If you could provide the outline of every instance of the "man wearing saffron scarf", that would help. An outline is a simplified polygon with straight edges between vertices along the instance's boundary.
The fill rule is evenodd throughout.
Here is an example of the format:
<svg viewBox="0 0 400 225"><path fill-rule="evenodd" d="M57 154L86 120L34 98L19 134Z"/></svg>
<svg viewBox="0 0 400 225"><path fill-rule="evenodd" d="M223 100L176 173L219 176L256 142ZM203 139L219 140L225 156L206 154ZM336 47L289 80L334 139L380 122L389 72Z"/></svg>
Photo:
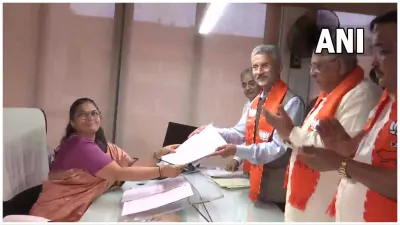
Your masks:
<svg viewBox="0 0 400 225"><path fill-rule="evenodd" d="M247 118L243 123L243 129L237 132L235 137L226 142L233 143L233 139L239 139L246 144L244 145L229 144L218 147L213 155L219 155L223 157L227 157L235 155L245 160L243 167L244 171L249 170L250 176L250 191L249 198L255 202L259 200L266 202L285 203L286 191L283 187L285 169L290 156L290 151L279 136L275 131L274 127L267 123L261 113L263 108L267 108L276 113L280 105L284 105L284 109L293 121L297 124L301 124L304 118L305 105L302 99L294 94L280 78L282 66L279 51L276 46L268 45L259 45L253 50L251 56L253 75L257 83L261 86L263 91L253 101L247 114ZM227 136L233 137L233 134L226 134L222 133L223 138Z"/></svg>
<svg viewBox="0 0 400 225"><path fill-rule="evenodd" d="M320 123L318 130L327 148L304 147L300 157L305 162L312 168L319 171L331 171L341 176L340 184L337 189L337 193L328 210L328 214L335 217L337 222L397 222L397 216L397 11L393 11L373 19L369 27L373 34L372 42L374 50L374 59L372 64L377 74L380 86L385 88L378 104L372 112L362 131L353 139L337 120L325 120Z"/></svg>
<svg viewBox="0 0 400 225"><path fill-rule="evenodd" d="M332 199L336 191L336 187L339 181L338 173L333 171L327 172L319 172L309 168L299 157L299 148L305 145L320 147L325 145L316 130L316 127L319 121L325 118L336 118L346 131L352 136L362 129L368 117L369 113L379 100L380 90L377 86L370 81L364 78L364 70L358 65L357 56L354 54L329 54L325 51L321 54L312 54L310 73L322 90L313 108L309 113L302 126L296 127L284 110L280 109L278 113L271 112L267 109L263 111L266 119L277 131L280 135L289 145L294 146L286 176L285 187L287 184L287 195L285 213L285 221L290 222L327 222L335 220L326 214L326 210Z"/></svg>

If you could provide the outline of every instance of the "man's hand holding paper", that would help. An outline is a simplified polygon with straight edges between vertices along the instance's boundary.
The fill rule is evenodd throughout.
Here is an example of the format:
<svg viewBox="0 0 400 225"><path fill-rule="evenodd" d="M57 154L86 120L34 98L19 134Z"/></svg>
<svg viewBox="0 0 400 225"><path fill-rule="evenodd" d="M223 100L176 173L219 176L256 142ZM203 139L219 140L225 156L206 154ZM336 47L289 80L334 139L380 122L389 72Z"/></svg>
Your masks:
<svg viewBox="0 0 400 225"><path fill-rule="evenodd" d="M216 151L209 156L218 156L218 155L224 158L226 158L235 155L237 148L236 150L236 145L232 144L228 144L220 146L215 150Z"/></svg>

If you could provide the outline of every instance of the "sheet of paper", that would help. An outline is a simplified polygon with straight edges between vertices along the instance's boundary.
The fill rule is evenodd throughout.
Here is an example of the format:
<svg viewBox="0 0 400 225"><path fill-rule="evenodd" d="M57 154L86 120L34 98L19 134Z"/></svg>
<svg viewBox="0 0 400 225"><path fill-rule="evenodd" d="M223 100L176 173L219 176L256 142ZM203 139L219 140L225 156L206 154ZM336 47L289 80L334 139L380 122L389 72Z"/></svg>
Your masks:
<svg viewBox="0 0 400 225"><path fill-rule="evenodd" d="M198 134L193 136L186 141L177 148L175 153L166 155L162 157L162 160L169 163L177 165L182 165L194 162L203 158L209 155L215 151L217 147L227 144L226 142L218 132L212 125L208 125L203 131Z"/></svg>
<svg viewBox="0 0 400 225"><path fill-rule="evenodd" d="M208 169L204 171L204 174L214 178L229 178L240 177L244 176L244 175L243 171L237 171L233 172L227 171L226 170L217 168L218 169Z"/></svg>
<svg viewBox="0 0 400 225"><path fill-rule="evenodd" d="M211 179L220 186L226 188L241 188L250 187L250 183L249 179L245 178L224 178L218 179L214 178L216 179Z"/></svg>
<svg viewBox="0 0 400 225"><path fill-rule="evenodd" d="M165 192L181 186L187 182L183 176L181 176L174 178L170 178L159 181L143 186L139 186L135 188L133 188L124 192L122 198L122 202L124 202L136 200L156 194Z"/></svg>
<svg viewBox="0 0 400 225"><path fill-rule="evenodd" d="M148 196L137 200L125 202L122 211L121 215L124 216L137 213L142 212L153 209L175 202L191 196L193 195L193 191L188 181L184 184L174 189L161 193Z"/></svg>

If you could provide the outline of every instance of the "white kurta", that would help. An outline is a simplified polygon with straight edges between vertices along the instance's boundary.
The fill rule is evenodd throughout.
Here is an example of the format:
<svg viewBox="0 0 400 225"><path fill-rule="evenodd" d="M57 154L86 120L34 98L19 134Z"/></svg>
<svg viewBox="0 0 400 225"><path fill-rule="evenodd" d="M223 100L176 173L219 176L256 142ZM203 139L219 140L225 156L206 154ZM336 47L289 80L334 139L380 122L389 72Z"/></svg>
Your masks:
<svg viewBox="0 0 400 225"><path fill-rule="evenodd" d="M336 202L336 222L364 222L364 205L366 198L366 194L369 189L365 186L359 182L355 182L349 179L341 179L340 186L339 184ZM392 105L395 101L394 96L390 96L391 98L390 102L384 109L381 114L378 118L375 124L370 131L366 135L363 140L360 144L357 152L354 158L355 161L357 161L368 164L372 164L372 153L375 145L375 141L379 132L384 126L389 119L390 114Z"/></svg>
<svg viewBox="0 0 400 225"><path fill-rule="evenodd" d="M318 108L314 110L304 123L302 127L295 127L292 131L289 138L293 146L293 152L290 160L289 175L285 213L285 222L328 222L336 220L327 216L326 211L336 192L340 179L337 171L321 172L320 177L314 192L307 203L305 211L298 210L291 205L288 201L291 191L291 176L294 163L298 154L298 148L302 146L311 145L318 147L323 147L323 142L316 131L308 132L310 125L316 126L315 118L327 99L323 99ZM369 81L365 80L343 96L335 114L335 118L339 121L350 136L353 136L362 130L368 118L370 112L378 102L380 97L381 91L377 86Z"/></svg>

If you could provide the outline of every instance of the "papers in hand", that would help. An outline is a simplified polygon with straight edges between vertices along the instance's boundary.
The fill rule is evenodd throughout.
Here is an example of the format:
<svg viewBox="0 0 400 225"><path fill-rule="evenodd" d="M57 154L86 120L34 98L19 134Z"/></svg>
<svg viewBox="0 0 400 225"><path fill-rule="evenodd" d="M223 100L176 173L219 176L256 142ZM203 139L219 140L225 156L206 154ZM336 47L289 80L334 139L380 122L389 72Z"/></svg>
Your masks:
<svg viewBox="0 0 400 225"><path fill-rule="evenodd" d="M228 144L226 142L212 125L208 125L202 132L193 136L186 141L177 148L175 153L166 155L162 157L163 161L176 165L182 165L194 162L203 158L215 152L216 148L222 145Z"/></svg>
<svg viewBox="0 0 400 225"><path fill-rule="evenodd" d="M250 187L250 183L249 179L245 178L223 178L219 179L213 178L212 180L221 187L226 188L230 188L228 189L235 188L243 188Z"/></svg>
<svg viewBox="0 0 400 225"><path fill-rule="evenodd" d="M158 208L171 203L176 202L185 198L192 196L193 192L189 182L185 181L180 184L182 177L177 177L179 178L167 179L171 181L165 182L160 187L160 182L146 186L136 188L129 190L124 193L123 201L124 203L121 215L124 216L144 212L149 210ZM133 194L136 189L141 189L138 191L142 194ZM161 190L164 191L157 193L153 193ZM163 185L163 189L159 188ZM130 199L136 199L134 200L128 200ZM144 188L148 190L143 189Z"/></svg>
<svg viewBox="0 0 400 225"><path fill-rule="evenodd" d="M218 169L206 169L208 170L204 171L204 174L214 178L229 178L240 177L244 176L244 175L243 171L238 171L232 172L216 168Z"/></svg>

